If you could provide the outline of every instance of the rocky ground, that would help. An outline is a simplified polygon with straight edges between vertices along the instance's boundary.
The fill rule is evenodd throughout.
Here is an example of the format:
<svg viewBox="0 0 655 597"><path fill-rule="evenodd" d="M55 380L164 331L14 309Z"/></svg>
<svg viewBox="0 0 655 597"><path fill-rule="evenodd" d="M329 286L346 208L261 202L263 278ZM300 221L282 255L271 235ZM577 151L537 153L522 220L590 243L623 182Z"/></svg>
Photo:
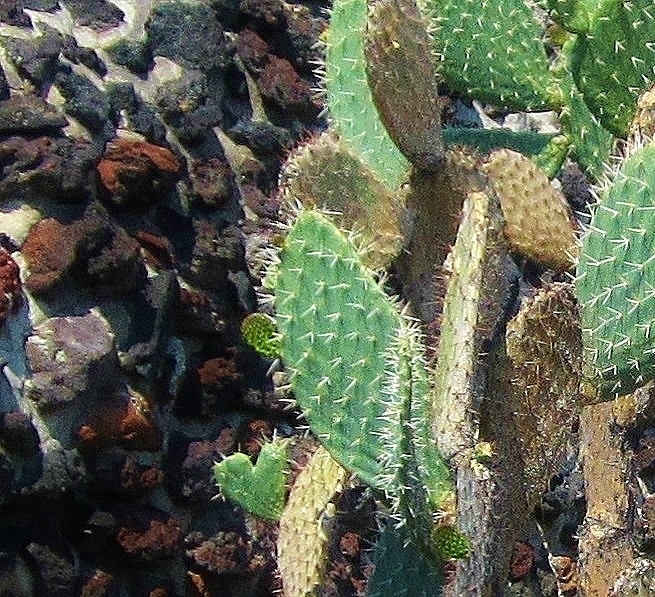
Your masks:
<svg viewBox="0 0 655 597"><path fill-rule="evenodd" d="M287 412L265 376L268 364L242 344L238 328L243 315L256 307L253 272L247 265L247 238L256 245L276 212L275 186L280 166L291 147L322 124L311 63L319 57L316 43L325 25L325 2L264 0L168 1L80 1L21 0L0 2L0 367L0 594L16 596L269 595L279 588L274 559L275 527L249 520L231 505L216 499L210 469L214 461L238 448L255 454L263 437L292 434L295 414ZM351 536L342 551L358 558L360 537ZM353 595L353 572L341 572Z"/></svg>

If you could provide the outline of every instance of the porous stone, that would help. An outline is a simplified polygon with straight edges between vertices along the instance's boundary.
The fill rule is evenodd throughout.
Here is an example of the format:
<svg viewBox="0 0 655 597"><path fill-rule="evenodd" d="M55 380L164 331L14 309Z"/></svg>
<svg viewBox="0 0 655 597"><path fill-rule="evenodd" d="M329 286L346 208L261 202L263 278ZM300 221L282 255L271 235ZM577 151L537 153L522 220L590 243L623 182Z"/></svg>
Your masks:
<svg viewBox="0 0 655 597"><path fill-rule="evenodd" d="M117 204L148 205L163 198L174 182L175 176L181 169L180 162L170 149L142 141L117 138L108 143L103 156L97 167L102 184L109 191L112 201Z"/></svg>
<svg viewBox="0 0 655 597"><path fill-rule="evenodd" d="M108 323L96 309L82 316L54 317L34 327L34 332L27 339L25 349L30 375L25 384L26 396L42 410L51 410L77 399L80 400L105 393L116 383L118 371L118 362L114 346L114 336Z"/></svg>

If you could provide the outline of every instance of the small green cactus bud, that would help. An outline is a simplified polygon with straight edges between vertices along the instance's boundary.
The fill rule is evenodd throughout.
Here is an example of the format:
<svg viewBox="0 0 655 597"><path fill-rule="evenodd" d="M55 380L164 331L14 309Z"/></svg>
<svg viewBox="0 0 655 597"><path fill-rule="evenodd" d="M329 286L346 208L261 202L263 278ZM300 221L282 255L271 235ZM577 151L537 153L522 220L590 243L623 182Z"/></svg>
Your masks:
<svg viewBox="0 0 655 597"><path fill-rule="evenodd" d="M271 317L263 313L253 313L246 316L242 322L241 327L241 332L244 339L247 343L259 353L268 358L277 358L280 353L279 339L275 322Z"/></svg>
<svg viewBox="0 0 655 597"><path fill-rule="evenodd" d="M288 440L278 440L263 445L260 452L255 465L253 465L248 455L241 453L234 453L214 465L213 470L214 476L223 496L239 505L252 514L261 518L274 521L279 519L285 504L286 490Z"/></svg>
<svg viewBox="0 0 655 597"><path fill-rule="evenodd" d="M462 559L467 557L470 549L470 543L467 537L458 531L455 527L448 525L436 525L431 533L432 545L439 557L446 561L452 559Z"/></svg>

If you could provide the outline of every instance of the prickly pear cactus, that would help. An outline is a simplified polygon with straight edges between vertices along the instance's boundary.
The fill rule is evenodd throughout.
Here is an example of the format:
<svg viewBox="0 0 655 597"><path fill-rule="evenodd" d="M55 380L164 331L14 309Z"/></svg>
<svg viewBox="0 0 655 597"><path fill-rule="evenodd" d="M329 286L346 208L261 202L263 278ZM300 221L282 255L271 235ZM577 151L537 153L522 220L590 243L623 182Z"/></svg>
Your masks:
<svg viewBox="0 0 655 597"><path fill-rule="evenodd" d="M348 476L348 472L335 461L324 447L320 446L297 477L290 492L288 502L280 518L280 529L278 541L278 566L283 582L284 592L287 597L307 597L321 581L326 560L327 536L322 527L322 519L331 501L342 491Z"/></svg>
<svg viewBox="0 0 655 597"><path fill-rule="evenodd" d="M366 24L367 12L367 0L340 0L333 5L326 43L326 58L324 78L330 119L333 127L348 146L352 148L390 189L398 189L406 177L409 165L406 159L391 139L381 122L371 94L367 79L363 40L363 31Z"/></svg>
<svg viewBox="0 0 655 597"><path fill-rule="evenodd" d="M580 258L577 270L576 293L580 306L585 359L593 378L599 383L602 395L607 398L630 392L655 376L655 286L650 282L655 276L655 237L652 233L653 215L655 211L655 145L650 144L633 150L601 193L590 224L583 238Z"/></svg>
<svg viewBox="0 0 655 597"><path fill-rule="evenodd" d="M286 482L288 470L287 462L288 440L279 440L263 444L255 465L253 465L248 455L241 453L236 453L228 456L214 466L213 471L216 482L220 488L223 496L233 501L256 516L269 520L278 520L284 507L286 496Z"/></svg>
<svg viewBox="0 0 655 597"><path fill-rule="evenodd" d="M635 112L638 95L653 84L652 66L655 59L655 10L651 0L632 0L628 2L620 0L605 0L598 3L585 33L577 36L573 49L572 74L587 103L600 120L604 127L619 137L625 137Z"/></svg>
<svg viewBox="0 0 655 597"><path fill-rule="evenodd" d="M396 331L400 326L400 315L372 274L362 266L360 256L351 242L323 215L314 211L302 211L286 235L279 257L280 262L273 270L276 318L281 335L281 357L288 370L295 397L316 435L338 461L374 487L379 487L383 471L379 457L382 451L380 436L383 431L384 404L380 398L385 390L386 355L391 351Z"/></svg>
<svg viewBox="0 0 655 597"><path fill-rule="evenodd" d="M334 212L333 219L344 229L356 231L367 249L363 259L367 266L374 268L385 268L400 251L403 243L403 223L405 219L402 193L389 190L377 177L373 171L331 130L311 139L294 151L285 164L280 177L280 182L285 203L284 208L291 209L299 202L308 207Z"/></svg>
<svg viewBox="0 0 655 597"><path fill-rule="evenodd" d="M433 169L443 162L443 142L441 132L441 105L437 87L438 77L426 21L420 13L414 0L383 0L372 5L364 41L368 78L373 98L384 124L392 139L412 164L424 169Z"/></svg>
<svg viewBox="0 0 655 597"><path fill-rule="evenodd" d="M475 0L422 0L419 4L431 20L436 53L441 60L440 71L446 83L453 91L465 94L493 103L523 110L545 108L558 104L558 97L549 69L549 62L544 45L542 28L536 20L531 7L522 0L501 0L480 2Z"/></svg>
<svg viewBox="0 0 655 597"><path fill-rule="evenodd" d="M553 187L548 179L532 160L521 154L507 149L499 149L491 153L486 164L485 171L489 177L491 185L499 198L505 219L505 234L512 249L548 267L560 272L572 269L577 251L576 234L565 198L561 192Z"/></svg>

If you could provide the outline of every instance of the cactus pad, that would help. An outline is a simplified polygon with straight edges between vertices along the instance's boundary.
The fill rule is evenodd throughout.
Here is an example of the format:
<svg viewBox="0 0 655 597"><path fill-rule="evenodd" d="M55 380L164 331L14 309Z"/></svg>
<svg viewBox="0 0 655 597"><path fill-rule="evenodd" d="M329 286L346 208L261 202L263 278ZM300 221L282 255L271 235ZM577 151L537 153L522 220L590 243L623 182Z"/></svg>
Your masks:
<svg viewBox="0 0 655 597"><path fill-rule="evenodd" d="M559 271L566 271L573 266L573 255L577 249L575 232L566 201L562 193L553 187L546 176L532 160L521 154L504 148L491 153L486 166L486 171L492 186L499 198L505 219L505 234L512 249L528 257L537 262Z"/></svg>
<svg viewBox="0 0 655 597"><path fill-rule="evenodd" d="M573 50L572 73L577 85L591 109L599 118L603 126L619 137L625 137L635 112L638 96L653 83L653 64L655 57L655 9L651 0L633 0L629 2L613 0L603 0L598 5L587 32L578 36Z"/></svg>
<svg viewBox="0 0 655 597"><path fill-rule="evenodd" d="M655 237L652 233L655 204L655 145L651 144L636 150L626 158L611 184L602 192L590 225L584 236L577 273L576 292L580 305L585 361L591 368L593 376L600 378L602 395L609 398L617 394L626 394L655 377Z"/></svg>
<svg viewBox="0 0 655 597"><path fill-rule="evenodd" d="M287 457L288 440L281 440L263 444L254 467L248 455L241 453L234 453L213 466L214 477L223 495L256 516L269 520L278 520L284 506L286 495Z"/></svg>
<svg viewBox="0 0 655 597"><path fill-rule="evenodd" d="M288 204L295 205L298 201L306 207L312 207L338 213L334 215L334 220L345 229L356 230L367 250L363 258L367 266L374 268L385 268L400 250L403 242L403 232L401 228L404 212L400 193L391 191L382 183L371 169L359 158L333 132L327 132L313 138L298 148L286 162L280 178L285 199Z"/></svg>
<svg viewBox="0 0 655 597"><path fill-rule="evenodd" d="M263 313L253 313L246 316L242 322L241 327L241 332L245 341L258 352L264 356L270 358L277 358L279 355L279 339L277 335L277 330L275 322L271 317Z"/></svg>
<svg viewBox="0 0 655 597"><path fill-rule="evenodd" d="M275 269L275 310L281 337L281 357L289 371L291 384L297 401L315 433L336 459L370 485L379 487L382 468L380 462L384 409L381 399L385 382L386 358L400 324L401 316L373 276L362 264L360 256L351 243L324 215L313 211L302 211L289 231L280 254L280 262Z"/></svg>
<svg viewBox="0 0 655 597"><path fill-rule="evenodd" d="M442 59L440 71L446 83L453 91L466 94L484 101L524 110L550 107L555 99L552 92L553 83L549 70L549 62L543 42L543 32L527 2L519 0L423 0L420 4L427 10L434 28L435 50Z"/></svg>
<svg viewBox="0 0 655 597"><path fill-rule="evenodd" d="M409 163L390 138L381 122L368 85L365 63L363 36L367 15L367 0L338 0L333 3L327 36L325 74L325 83L329 116L336 131L348 146L353 149L390 189L398 189L406 177Z"/></svg>
<svg viewBox="0 0 655 597"><path fill-rule="evenodd" d="M332 458L322 445L316 450L307 464L298 475L290 492L288 503L280 519L280 532L278 540L278 564L286 597L305 597L311 594L315 586L320 583L325 563L327 544L327 537L322 528L322 518L329 504L336 494L340 493L347 478L347 471Z"/></svg>

